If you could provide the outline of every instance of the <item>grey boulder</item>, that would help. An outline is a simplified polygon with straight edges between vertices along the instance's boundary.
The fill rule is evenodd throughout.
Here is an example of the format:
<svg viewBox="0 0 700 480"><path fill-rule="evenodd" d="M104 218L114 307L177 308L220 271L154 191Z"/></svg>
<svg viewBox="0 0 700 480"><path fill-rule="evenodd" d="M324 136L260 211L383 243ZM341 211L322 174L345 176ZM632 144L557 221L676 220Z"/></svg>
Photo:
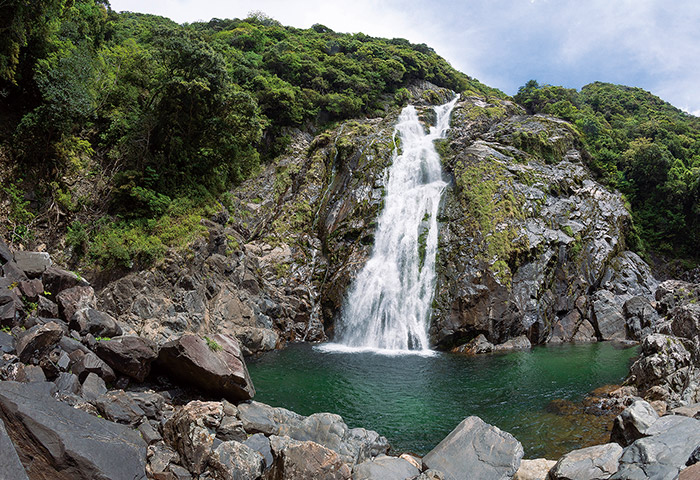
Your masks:
<svg viewBox="0 0 700 480"><path fill-rule="evenodd" d="M346 463L354 464L387 452L389 448L387 440L374 431L358 428L350 429L339 415L327 413L318 413L306 417L282 408L277 408L257 402L251 402L239 405L239 416L246 431L250 433L257 432L269 435L286 436L299 441L312 441L337 452Z"/></svg>
<svg viewBox="0 0 700 480"><path fill-rule="evenodd" d="M431 451L422 459L425 467L443 472L446 480L459 480L476 478L486 480L492 479L497 480L510 478L517 472L524 452L521 444L512 435L486 423L478 417L470 416L465 419Z"/></svg>
<svg viewBox="0 0 700 480"><path fill-rule="evenodd" d="M2 420L0 420L0 478L4 479L21 480L28 480L25 470L20 460L14 445L8 435Z"/></svg>
<svg viewBox="0 0 700 480"><path fill-rule="evenodd" d="M208 341L196 335L190 334L184 334L179 338L163 345L160 350L158 358L158 363L169 375L186 384L192 384L212 395L219 396L233 402L250 399L254 396L255 391L246 366L237 339L221 334L212 335Z"/></svg>
<svg viewBox="0 0 700 480"><path fill-rule="evenodd" d="M660 418L655 409L647 402L641 399L635 401L620 414L615 418L611 434L611 441L619 444L624 447L629 445L638 439L647 435L647 430Z"/></svg>
<svg viewBox="0 0 700 480"><path fill-rule="evenodd" d="M143 382L150 372L152 363L157 357L157 347L155 343L145 338L136 336L124 336L113 338L109 340L98 340L93 347L94 352L114 370L135 379L140 382Z"/></svg>
<svg viewBox="0 0 700 480"><path fill-rule="evenodd" d="M71 480L145 480L146 445L137 432L130 428L101 419L56 400L50 394L56 389L52 383L21 384L13 382L0 382L0 414L16 447L21 461L27 468L28 477L34 479Z"/></svg>
<svg viewBox="0 0 700 480"><path fill-rule="evenodd" d="M214 470L217 474L216 478L222 480L254 480L259 479L262 475L264 467L264 463L263 456L259 453L245 444L235 441L228 441L222 443L214 449L209 459L210 469Z"/></svg>
<svg viewBox="0 0 700 480"><path fill-rule="evenodd" d="M381 455L375 458L354 466L352 476L353 480L403 480L415 477L420 474L420 470L406 460L400 458Z"/></svg>
<svg viewBox="0 0 700 480"><path fill-rule="evenodd" d="M623 452L622 447L616 443L602 444L573 451L563 456L555 465L551 470L549 474L551 480L606 480L615 473L617 472L619 465L619 460Z"/></svg>

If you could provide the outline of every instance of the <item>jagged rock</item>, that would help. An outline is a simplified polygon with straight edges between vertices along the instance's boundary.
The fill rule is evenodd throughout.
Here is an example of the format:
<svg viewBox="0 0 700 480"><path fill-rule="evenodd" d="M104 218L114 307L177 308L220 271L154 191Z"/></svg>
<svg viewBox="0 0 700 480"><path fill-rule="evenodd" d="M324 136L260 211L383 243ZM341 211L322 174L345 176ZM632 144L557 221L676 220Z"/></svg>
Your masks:
<svg viewBox="0 0 700 480"><path fill-rule="evenodd" d="M103 361L92 352L85 354L78 350L70 354L73 361L71 365L72 372L78 376L81 381L84 381L91 372L101 377L105 381L110 383L116 380L116 377L113 370Z"/></svg>
<svg viewBox="0 0 700 480"><path fill-rule="evenodd" d="M304 480L314 478L321 478L329 480L349 480L351 476L351 468L343 462L341 458L336 452L314 442L310 441L299 441L274 435L270 437L271 448L275 459L270 473L268 477L272 480Z"/></svg>
<svg viewBox="0 0 700 480"><path fill-rule="evenodd" d="M223 408L221 402L210 402L192 401L183 407L167 420L163 428L163 439L180 454L183 463L192 473L201 474L205 469L210 456L215 437L215 432L220 424L223 417Z"/></svg>
<svg viewBox="0 0 700 480"><path fill-rule="evenodd" d="M87 401L91 403L104 394L107 393L107 389L104 380L95 373L89 373L84 380L81 387L82 391L81 396Z"/></svg>
<svg viewBox="0 0 700 480"><path fill-rule="evenodd" d="M649 403L643 400L636 400L619 415L615 418L611 434L611 441L619 444L624 447L629 445L636 440L645 436L648 429L659 419L659 415Z"/></svg>
<svg viewBox="0 0 700 480"><path fill-rule="evenodd" d="M455 348L453 352L457 353L461 353L471 355L489 353L494 350L494 345L487 340L483 334L479 334L479 335L465 344Z"/></svg>
<svg viewBox="0 0 700 480"><path fill-rule="evenodd" d="M8 435L2 420L0 420L0 478L10 480L29 480L27 476L24 468L20 460L14 445ZM0 240L0 259L2 255L1 247L4 246Z"/></svg>
<svg viewBox="0 0 700 480"><path fill-rule="evenodd" d="M131 398L143 411L148 418L155 420L160 418L165 404L165 398L158 393L150 391L136 392L129 391L127 393Z"/></svg>
<svg viewBox="0 0 700 480"><path fill-rule="evenodd" d="M63 290L55 297L59 307L59 313L62 319L69 323L75 312L85 308L96 308L96 298L93 288L89 286L77 286Z"/></svg>
<svg viewBox="0 0 700 480"><path fill-rule="evenodd" d="M445 476L442 472L432 469L428 469L416 477L411 480L445 480Z"/></svg>
<svg viewBox="0 0 700 480"><path fill-rule="evenodd" d="M674 335L682 338L691 339L700 335L700 304L689 303L684 305L677 306L672 309L669 314L671 318L671 331Z"/></svg>
<svg viewBox="0 0 700 480"><path fill-rule="evenodd" d="M548 480L548 473L557 462L556 461L541 458L531 460L523 459L518 470L512 480Z"/></svg>
<svg viewBox="0 0 700 480"><path fill-rule="evenodd" d="M501 344L496 345L492 348L494 352L502 352L514 350L523 350L530 349L532 346L530 340L524 335L522 335L511 339Z"/></svg>
<svg viewBox="0 0 700 480"><path fill-rule="evenodd" d="M157 429L153 426L151 422L145 420L137 427L140 433L145 442L149 445L153 444L162 440L161 436Z"/></svg>
<svg viewBox="0 0 700 480"><path fill-rule="evenodd" d="M20 360L25 363L32 361L38 361L52 349L56 346L63 335L63 330L56 322L50 322L44 325L37 325L24 332L17 338L15 347Z"/></svg>
<svg viewBox="0 0 700 480"><path fill-rule="evenodd" d="M83 335L89 333L96 337L107 337L109 338L118 336L122 334L122 329L113 317L103 312L90 308L84 308L75 312L71 318L69 323L69 327Z"/></svg>
<svg viewBox="0 0 700 480"><path fill-rule="evenodd" d="M180 460L178 453L162 442L153 445L149 445L148 450L149 468L152 475L165 474L162 476L157 478L169 479L174 477L168 475L167 469L171 463L178 463Z"/></svg>
<svg viewBox="0 0 700 480"><path fill-rule="evenodd" d="M13 260L14 257L12 252L4 241L4 240L0 239L0 265L3 265L8 262Z"/></svg>
<svg viewBox="0 0 700 480"><path fill-rule="evenodd" d="M46 382L46 376L43 371L41 367L33 365L28 365L20 364L12 377L12 379L19 382L26 383Z"/></svg>
<svg viewBox="0 0 700 480"><path fill-rule="evenodd" d="M603 445L598 445L573 451L563 456L556 464L549 473L551 480L605 480L617 472L619 464L618 463L623 451L622 447L616 443L610 443Z"/></svg>
<svg viewBox="0 0 700 480"><path fill-rule="evenodd" d="M648 397L651 392L659 399L665 401L672 407L678 406L685 403L694 403L700 401L700 389L696 379L698 374L694 366L692 355L685 346L688 341L680 338L661 334L653 334L648 336L642 341L640 356L633 364L630 369L631 378L635 386Z"/></svg>
<svg viewBox="0 0 700 480"><path fill-rule="evenodd" d="M64 270L55 266L50 266L42 273L42 281L47 291L51 293L52 297L55 298L61 291L72 288L77 286L81 287L85 287L89 286L88 282L77 275L75 273Z"/></svg>
<svg viewBox="0 0 700 480"><path fill-rule="evenodd" d="M152 362L157 358L156 345L151 341L142 337L134 336L123 336L105 340L97 341L93 349L95 353L111 367L116 371L135 379L139 382L143 382L150 372Z"/></svg>
<svg viewBox="0 0 700 480"><path fill-rule="evenodd" d="M19 282L28 280L28 276L24 273L14 261L10 261L3 265L2 270L2 276L6 278L12 282Z"/></svg>
<svg viewBox="0 0 700 480"><path fill-rule="evenodd" d="M305 417L285 409L272 407L258 402L252 402L239 405L239 416L243 424L244 429L249 433L258 432L268 435L286 436L298 440L310 440L331 449L340 454L344 462L354 464L387 452L389 448L387 440L375 432L359 428L349 429L340 416L328 413L319 413Z"/></svg>
<svg viewBox="0 0 700 480"><path fill-rule="evenodd" d="M549 341L549 343L563 343L572 341L576 333L581 322L581 315L578 310L571 310L568 314L557 320L552 329L552 336Z"/></svg>
<svg viewBox="0 0 700 480"><path fill-rule="evenodd" d="M210 468L215 472L213 477L219 480L233 480L246 479L255 480L261 478L264 468L264 461L261 454L244 444L237 441L225 441L215 448L211 455L209 460Z"/></svg>
<svg viewBox="0 0 700 480"><path fill-rule="evenodd" d="M375 458L356 465L353 468L352 476L353 480L373 480L377 479L388 480L403 480L414 477L420 474L420 470L409 462L401 458L392 457L384 455L381 455Z"/></svg>
<svg viewBox="0 0 700 480"><path fill-rule="evenodd" d="M486 423L478 417L472 416L462 421L454 430L423 458L424 467L444 472L446 480L455 480L463 478L464 472L469 472L472 477L486 480L491 479L499 479L512 477L518 469L523 455L523 447L512 435Z"/></svg>
<svg viewBox="0 0 700 480"><path fill-rule="evenodd" d="M43 317L52 318L56 318L59 316L58 305L44 296L39 296L37 300L37 306L36 315Z"/></svg>
<svg viewBox="0 0 700 480"><path fill-rule="evenodd" d="M625 320L622 311L622 304L616 296L611 292L607 290L599 290L592 296L593 306L593 324L598 334L602 340L608 340L624 338L626 334L625 327Z"/></svg>
<svg viewBox="0 0 700 480"><path fill-rule="evenodd" d="M70 393L78 395L81 391L81 385L77 376L74 374L66 372L61 372L58 376L54 381L59 393Z"/></svg>
<svg viewBox="0 0 700 480"><path fill-rule="evenodd" d="M27 468L27 475L33 479L70 480L123 479L138 480L145 479L146 446L139 434L130 428L101 419L51 398L51 393L56 387L52 384L21 384L13 382L0 382L0 414L16 447L21 461Z"/></svg>
<svg viewBox="0 0 700 480"><path fill-rule="evenodd" d="M134 426L138 425L145 416L145 412L140 407L127 393L121 390L107 392L96 399L92 402L101 414L107 419L114 422Z"/></svg>
<svg viewBox="0 0 700 480"><path fill-rule="evenodd" d="M28 301L35 302L37 301L40 295L44 292L44 288L43 284L41 280L37 278L35 279L19 282L19 289L22 294Z"/></svg>
<svg viewBox="0 0 700 480"><path fill-rule="evenodd" d="M51 266L52 262L49 254L45 252L38 252L16 251L14 254L14 261L21 270L30 278L36 278L41 276L47 268Z"/></svg>
<svg viewBox="0 0 700 480"><path fill-rule="evenodd" d="M668 280L661 283L658 287L655 293L655 298L657 302L657 308L660 314L665 315L678 305L690 303L697 303L700 299L700 284L694 284L678 280Z"/></svg>
<svg viewBox="0 0 700 480"><path fill-rule="evenodd" d="M13 336L3 331L0 331L0 353L15 353L15 349L14 344L15 341Z"/></svg>
<svg viewBox="0 0 700 480"><path fill-rule="evenodd" d="M233 402L251 399L255 391L237 341L236 339L220 334L212 335L210 341L212 347L201 337L190 334L185 334L178 339L167 343L161 347L158 358L158 362L162 369L175 378L185 383L195 385L213 395L219 395Z"/></svg>
<svg viewBox="0 0 700 480"><path fill-rule="evenodd" d="M686 462L687 467L688 466L696 464L700 462L700 445L693 450L693 451Z"/></svg>
<svg viewBox="0 0 700 480"><path fill-rule="evenodd" d="M639 296L635 296L625 302L623 306L623 314L625 318L628 338L636 340L641 340L648 335L654 332L660 317L647 297Z"/></svg>
<svg viewBox="0 0 700 480"><path fill-rule="evenodd" d="M236 416L225 416L217 430L216 437L224 441L229 441L233 440L243 442L247 439L247 434L243 428L242 423Z"/></svg>
<svg viewBox="0 0 700 480"><path fill-rule="evenodd" d="M273 458L269 438L260 432L249 437L243 442L244 444L260 454L264 458L265 469L268 469L272 466Z"/></svg>
<svg viewBox="0 0 700 480"><path fill-rule="evenodd" d="M642 478L665 479L672 480L676 478L696 446L700 444L700 421L690 418L672 415L660 418L650 427L646 431L647 436L637 440L625 449L621 458L619 471L610 479L625 479Z"/></svg>

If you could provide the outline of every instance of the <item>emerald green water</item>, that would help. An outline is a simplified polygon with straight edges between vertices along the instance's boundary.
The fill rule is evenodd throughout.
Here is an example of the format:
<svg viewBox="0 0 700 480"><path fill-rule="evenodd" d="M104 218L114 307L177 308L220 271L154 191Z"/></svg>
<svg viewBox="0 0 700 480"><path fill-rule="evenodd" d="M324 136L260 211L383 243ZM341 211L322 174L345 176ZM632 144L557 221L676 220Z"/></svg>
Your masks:
<svg viewBox="0 0 700 480"><path fill-rule="evenodd" d="M440 352L428 357L413 355L389 356L372 353L328 353L320 351L307 344L296 344L247 362L257 392L255 400L289 409L304 415L320 412L333 412L341 415L349 426L372 429L387 437L395 451L424 455L438 443L466 416L475 415L512 434L523 443L526 457L558 458L557 454L580 447L593 433L594 426L584 417L561 416L544 410L551 400L560 399L578 402L590 391L603 385L620 382L627 375L630 359L637 353L635 348L622 349L604 341L596 344L546 347L500 355L470 357Z"/></svg>

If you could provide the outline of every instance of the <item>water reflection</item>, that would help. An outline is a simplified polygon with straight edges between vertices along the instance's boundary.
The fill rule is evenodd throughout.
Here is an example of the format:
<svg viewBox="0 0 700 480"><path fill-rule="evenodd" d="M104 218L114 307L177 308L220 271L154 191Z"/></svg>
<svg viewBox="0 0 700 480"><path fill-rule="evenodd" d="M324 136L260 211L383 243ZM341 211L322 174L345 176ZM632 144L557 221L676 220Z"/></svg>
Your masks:
<svg viewBox="0 0 700 480"><path fill-rule="evenodd" d="M523 443L527 456L544 456L563 449L577 448L590 432L574 418L545 411L547 404L553 399L581 400L586 393L601 385L619 382L626 375L630 359L635 353L634 349L617 349L607 343L536 348L529 352L472 357L441 353L428 357L414 356L387 356L370 353L331 353L314 349L308 345L295 345L248 362L257 393L256 399L306 415L317 412L328 411L340 414L351 427L360 426L375 430L386 436L397 450L425 454L466 416L475 415L513 434Z"/></svg>

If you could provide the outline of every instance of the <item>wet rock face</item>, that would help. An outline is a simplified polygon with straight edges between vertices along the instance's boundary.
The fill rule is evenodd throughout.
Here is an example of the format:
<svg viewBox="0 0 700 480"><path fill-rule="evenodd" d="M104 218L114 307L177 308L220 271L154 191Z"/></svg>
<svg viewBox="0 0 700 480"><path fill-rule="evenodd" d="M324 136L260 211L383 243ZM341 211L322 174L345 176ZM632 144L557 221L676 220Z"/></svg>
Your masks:
<svg viewBox="0 0 700 480"><path fill-rule="evenodd" d="M655 285L648 267L638 256L624 250L624 238L631 220L620 195L610 192L594 181L584 164L585 155L576 132L565 122L550 117L521 115L518 107L508 102L495 100L491 103L468 97L456 105L448 138L442 147L446 171L453 181L453 189L446 193L441 227L437 287L431 337L437 347L450 348L482 334L494 345L525 333L533 343L593 340L591 326L596 327L595 338L606 339L626 336L625 321L621 313L622 303L635 295L651 296ZM598 298L589 299L599 288L608 293L599 293L607 299L605 312L599 308L599 323L592 308Z"/></svg>

